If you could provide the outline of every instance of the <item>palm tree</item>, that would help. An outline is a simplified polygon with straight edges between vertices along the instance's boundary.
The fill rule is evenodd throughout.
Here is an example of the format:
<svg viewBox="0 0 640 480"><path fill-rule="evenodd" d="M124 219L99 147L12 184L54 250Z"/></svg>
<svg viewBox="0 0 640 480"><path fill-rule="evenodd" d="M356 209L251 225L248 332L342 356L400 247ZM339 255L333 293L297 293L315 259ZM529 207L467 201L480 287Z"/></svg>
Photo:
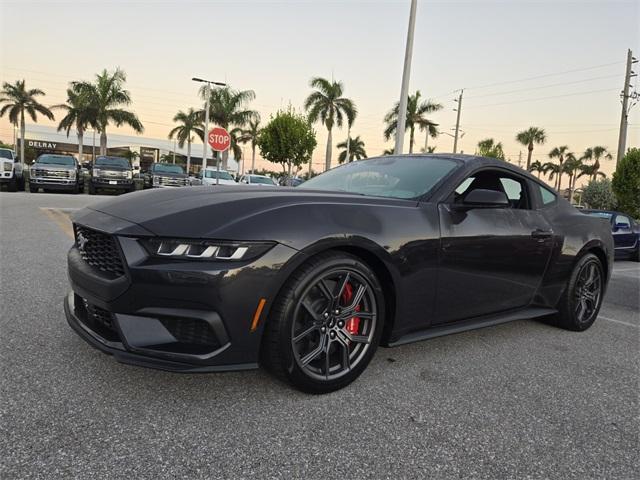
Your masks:
<svg viewBox="0 0 640 480"><path fill-rule="evenodd" d="M392 148L388 148L390 149L385 149L382 153L383 156L392 155L394 154L394 149Z"/></svg>
<svg viewBox="0 0 640 480"><path fill-rule="evenodd" d="M606 178L606 173L599 171L599 168L597 164L589 165L583 164L580 169L580 174L577 175L578 178L585 176L589 177L589 181L595 180L597 177Z"/></svg>
<svg viewBox="0 0 640 480"><path fill-rule="evenodd" d="M516 135L516 140L521 144L528 148L528 154L526 168L528 171L531 163L532 153L534 148L534 144L544 144L546 140L546 135L544 129L536 127L529 127L528 129L520 132Z"/></svg>
<svg viewBox="0 0 640 480"><path fill-rule="evenodd" d="M240 162L243 161L242 153L242 149L240 146L243 137L244 131L241 127L236 127L229 131L230 137L230 145L229 149L233 154L234 158L238 164L238 167L240 167Z"/></svg>
<svg viewBox="0 0 640 480"><path fill-rule="evenodd" d="M538 179L542 175L540 174L545 172L544 168L544 164L537 160L533 161L535 162L532 162L528 170L528 171L533 172L537 172Z"/></svg>
<svg viewBox="0 0 640 480"><path fill-rule="evenodd" d="M554 181L554 189L557 183L557 177L560 173L562 168L558 163L552 162L547 162L542 165L542 170L548 177L550 181Z"/></svg>
<svg viewBox="0 0 640 480"><path fill-rule="evenodd" d="M177 138L179 148L183 148L186 141L187 144L187 173L190 173L191 161L191 147L193 136L191 135L195 134L202 138L204 138L203 130L201 126L199 113L192 108L189 108L188 112L180 111L173 117L173 122L179 122L180 124L172 129L168 135L169 140L175 137Z"/></svg>
<svg viewBox="0 0 640 480"><path fill-rule="evenodd" d="M568 145L563 145L565 146L556 147L548 153L549 159L558 158L560 167L557 178L557 184L556 188L559 193L561 189L561 182L563 170L563 163L566 155L569 149Z"/></svg>
<svg viewBox="0 0 640 480"><path fill-rule="evenodd" d="M340 128L343 123L343 117L346 117L349 125L353 124L354 119L357 114L357 109L353 101L342 96L344 89L342 82L330 81L320 77L313 77L310 82L310 87L317 89L309 95L305 101L304 107L308 114L309 120L312 123L319 121L327 128L328 132L325 163L325 170L331 169L332 144L332 130L335 124Z"/></svg>
<svg viewBox="0 0 640 480"><path fill-rule="evenodd" d="M415 131L416 127L427 132L427 138L430 134L435 139L438 134L436 124L428 120L424 115L436 112L444 107L440 104L431 102L431 100L421 101L421 93L418 89L414 95L409 95L407 103L407 113L405 126L405 130L408 130L410 134L409 149L409 153L413 153L413 147L415 140ZM397 102L393 108L388 112L384 119L387 126L384 132L384 136L386 140L390 139L392 135L396 132L399 108L399 102Z"/></svg>
<svg viewBox="0 0 640 480"><path fill-rule="evenodd" d="M436 146L427 146L424 150L423 148L423 153L434 153L436 149Z"/></svg>
<svg viewBox="0 0 640 480"><path fill-rule="evenodd" d="M583 165L582 160L576 157L574 153L568 152L565 156L563 171L569 175L569 196L570 202L572 199L576 181Z"/></svg>
<svg viewBox="0 0 640 480"><path fill-rule="evenodd" d="M66 111L66 115L60 120L57 131L65 130L68 138L72 128L75 127L78 140L78 158L81 163L83 160L83 139L85 130L90 126L95 129L96 125L93 122L96 116L85 96L82 95L80 90L77 85L72 85L72 87L67 89L67 103L52 106L53 109L62 109Z"/></svg>
<svg viewBox="0 0 640 480"><path fill-rule="evenodd" d="M348 159L347 161L347 140L337 144L338 149L344 149L339 155L338 160L340 164L344 163L346 161L351 162L354 160L359 160L367 157L365 149L364 150L365 145L364 141L359 136L354 137L356 138L351 138L348 140L349 144Z"/></svg>
<svg viewBox="0 0 640 480"><path fill-rule="evenodd" d="M494 158L505 160L503 149L502 142L495 142L493 138L488 138L478 142L478 146L477 155Z"/></svg>
<svg viewBox="0 0 640 480"><path fill-rule="evenodd" d="M586 149L583 155L583 160L592 161L594 162L591 175L590 180L594 180L599 173L600 165L600 159L603 158L608 160L612 160L612 155L608 151L606 147L600 146L597 146Z"/></svg>
<svg viewBox="0 0 640 480"><path fill-rule="evenodd" d="M229 131L235 127L243 127L256 115L255 111L246 108L246 105L255 98L255 94L253 90L237 91L227 86L210 91L209 96L209 116L211 122ZM222 152L222 169L227 169L229 151ZM203 86L199 92L204 100L207 95L207 86ZM199 115L200 121L204 121L204 110L200 110Z"/></svg>
<svg viewBox="0 0 640 480"><path fill-rule="evenodd" d="M77 89L88 103L93 114L90 123L95 124L97 130L100 134L100 155L106 155L107 147L107 127L112 123L116 126L129 125L136 133L142 133L144 129L143 125L135 114L121 107L129 106L132 102L130 94L124 87L126 80L126 73L118 68L112 74L105 69L95 76L95 83L85 81L77 82L72 82L72 88Z"/></svg>
<svg viewBox="0 0 640 480"><path fill-rule="evenodd" d="M253 173L255 171L255 167L256 149L258 141L258 137L261 131L260 127L260 123L261 119L258 113L256 113L253 118L249 120L247 129L243 130L241 140L242 143L251 143L252 155L251 172Z"/></svg>
<svg viewBox="0 0 640 480"><path fill-rule="evenodd" d="M16 126L20 125L20 161L24 166L25 148L25 132L26 128L25 119L25 111L35 123L37 120L37 112L51 120L55 119L53 113L46 107L38 102L35 97L46 95L41 89L26 89L25 80L17 80L13 85L7 82L3 83L3 88L0 94L0 104L4 104L0 110L0 118L8 111L9 121Z"/></svg>

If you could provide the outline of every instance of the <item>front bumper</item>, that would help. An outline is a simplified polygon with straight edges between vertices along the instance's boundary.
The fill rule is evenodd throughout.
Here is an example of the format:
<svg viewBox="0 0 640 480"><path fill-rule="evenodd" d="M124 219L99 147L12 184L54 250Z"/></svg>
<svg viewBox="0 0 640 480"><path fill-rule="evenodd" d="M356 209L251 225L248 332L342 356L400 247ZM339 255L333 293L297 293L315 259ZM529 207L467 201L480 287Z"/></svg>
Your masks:
<svg viewBox="0 0 640 480"><path fill-rule="evenodd" d="M287 273L282 267L298 252L279 243L260 258L247 262L168 261L149 256L136 238L116 236L126 269L125 275L115 278L105 278L102 273L84 261L77 247L71 249L68 256L68 270L72 291L65 299L65 312L69 324L83 339L96 348L113 356L121 362L178 372L206 372L257 368L262 333L270 305ZM105 230L136 231L141 227L94 211L91 226ZM267 301L257 328L252 328L254 315L262 297Z"/></svg>
<svg viewBox="0 0 640 480"><path fill-rule="evenodd" d="M29 183L32 188L36 187L45 189L49 190L60 191L73 191L78 185L77 180L54 180L38 178L33 179L29 179Z"/></svg>
<svg viewBox="0 0 640 480"><path fill-rule="evenodd" d="M91 177L90 182L93 187L98 188L104 189L123 190L129 190L133 188L134 184L133 179L113 179L98 177Z"/></svg>

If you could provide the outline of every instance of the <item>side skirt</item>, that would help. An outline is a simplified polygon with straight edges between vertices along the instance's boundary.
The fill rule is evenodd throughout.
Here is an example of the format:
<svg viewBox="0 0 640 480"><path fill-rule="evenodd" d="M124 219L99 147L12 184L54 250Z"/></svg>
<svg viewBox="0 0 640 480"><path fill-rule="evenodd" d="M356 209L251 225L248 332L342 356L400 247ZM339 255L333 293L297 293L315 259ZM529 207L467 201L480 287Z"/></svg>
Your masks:
<svg viewBox="0 0 640 480"><path fill-rule="evenodd" d="M389 348L428 339L477 329L496 325L513 321L538 318L557 313L556 309L544 307L529 307L520 310L507 312L489 316L485 316L474 319L460 321L449 324L441 325L416 332L409 333L402 336L395 340L388 343Z"/></svg>

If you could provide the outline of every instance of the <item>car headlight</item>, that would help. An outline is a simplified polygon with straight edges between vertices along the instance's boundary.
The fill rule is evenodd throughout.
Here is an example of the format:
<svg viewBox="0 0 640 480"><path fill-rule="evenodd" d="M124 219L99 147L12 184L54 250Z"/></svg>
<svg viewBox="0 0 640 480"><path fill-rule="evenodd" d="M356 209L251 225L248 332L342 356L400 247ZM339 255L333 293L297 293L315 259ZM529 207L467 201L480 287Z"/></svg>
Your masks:
<svg viewBox="0 0 640 480"><path fill-rule="evenodd" d="M272 242L239 242L196 240L164 239L152 239L143 241L146 248L153 256L166 258L185 259L217 260L230 261L248 260L256 258L264 254L276 244Z"/></svg>
<svg viewBox="0 0 640 480"><path fill-rule="evenodd" d="M69 173L69 178L73 180L74 179L75 179L77 174L76 170L71 170Z"/></svg>
<svg viewBox="0 0 640 480"><path fill-rule="evenodd" d="M31 177L35 177L36 175L36 171L35 167L33 167L29 170L30 176Z"/></svg>
<svg viewBox="0 0 640 480"><path fill-rule="evenodd" d="M127 171L126 174L126 178L128 179L132 179L133 174L132 173L131 171Z"/></svg>
<svg viewBox="0 0 640 480"><path fill-rule="evenodd" d="M100 170L96 168L95 167L92 171L92 176L95 177L99 177L100 175Z"/></svg>
<svg viewBox="0 0 640 480"><path fill-rule="evenodd" d="M152 179L152 183L155 184L159 183L160 181L159 176L153 175Z"/></svg>
<svg viewBox="0 0 640 480"><path fill-rule="evenodd" d="M3 163L3 168L5 172L9 172L12 171L13 167L14 166L10 163L6 162Z"/></svg>

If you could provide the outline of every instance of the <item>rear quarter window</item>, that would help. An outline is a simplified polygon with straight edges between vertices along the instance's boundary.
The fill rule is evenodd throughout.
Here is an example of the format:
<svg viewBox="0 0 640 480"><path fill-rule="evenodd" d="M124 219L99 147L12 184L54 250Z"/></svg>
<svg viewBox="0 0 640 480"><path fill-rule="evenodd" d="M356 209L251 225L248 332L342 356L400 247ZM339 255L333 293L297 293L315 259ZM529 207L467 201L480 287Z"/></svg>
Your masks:
<svg viewBox="0 0 640 480"><path fill-rule="evenodd" d="M549 189L538 184L539 190L540 188L540 192L542 203L545 207L546 206L553 204L557 199L557 195Z"/></svg>

